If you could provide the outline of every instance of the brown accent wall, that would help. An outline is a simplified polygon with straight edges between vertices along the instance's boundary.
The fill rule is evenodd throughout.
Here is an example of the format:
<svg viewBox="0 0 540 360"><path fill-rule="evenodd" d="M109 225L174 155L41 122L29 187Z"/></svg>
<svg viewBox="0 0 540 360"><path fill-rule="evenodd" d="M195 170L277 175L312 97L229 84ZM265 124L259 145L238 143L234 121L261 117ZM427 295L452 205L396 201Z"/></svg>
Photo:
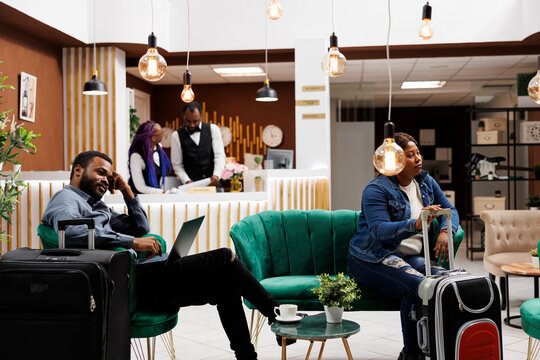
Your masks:
<svg viewBox="0 0 540 360"><path fill-rule="evenodd" d="M259 102L255 101L256 91L264 85L262 83L205 85L194 84L195 100L201 103L205 102L209 117L213 117L213 112L217 111L218 118L223 114L228 125L228 118L238 116L241 124L250 125L254 122L258 125L265 126L271 124L279 126L283 131L284 135L282 144L276 148L287 149L295 149L295 108L294 101L295 95L294 82L272 82L270 86L278 92L279 101L270 103ZM182 110L184 103L180 100L181 86L155 86L152 100L152 119L162 124L173 121L178 117L182 122Z"/></svg>
<svg viewBox="0 0 540 360"><path fill-rule="evenodd" d="M3 62L0 67L3 76L9 76L6 83L14 86L17 90L7 90L2 93L0 111L12 109L18 121L26 128L42 135L33 142L37 147L37 155L22 153L17 159L22 162L22 171L46 171L63 170L64 157L64 149L62 83L62 51L60 47L51 45L47 42L0 24L0 58ZM19 84L21 71L37 77L36 109L35 122L18 120L19 107ZM11 165L4 168L10 169Z"/></svg>

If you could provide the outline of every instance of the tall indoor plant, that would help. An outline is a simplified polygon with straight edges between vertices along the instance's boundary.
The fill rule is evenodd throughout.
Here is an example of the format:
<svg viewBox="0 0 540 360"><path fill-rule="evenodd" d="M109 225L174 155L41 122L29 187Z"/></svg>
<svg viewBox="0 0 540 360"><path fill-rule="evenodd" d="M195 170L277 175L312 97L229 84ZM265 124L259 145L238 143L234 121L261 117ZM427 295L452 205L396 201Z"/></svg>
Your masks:
<svg viewBox="0 0 540 360"><path fill-rule="evenodd" d="M12 109L0 111L0 164L10 163L13 164L21 164L16 160L21 150L22 151L32 154L36 152L36 148L31 141L40 135L26 130L21 124L17 124L14 114L10 120L8 117ZM19 180L20 172L18 172L0 173L0 217L11 224L11 216L14 210L17 199L27 185L23 181ZM0 73L0 105L5 104L2 100L2 92L15 89L13 86L5 83L8 77ZM4 241L10 240L8 236L3 229L0 232L0 239Z"/></svg>

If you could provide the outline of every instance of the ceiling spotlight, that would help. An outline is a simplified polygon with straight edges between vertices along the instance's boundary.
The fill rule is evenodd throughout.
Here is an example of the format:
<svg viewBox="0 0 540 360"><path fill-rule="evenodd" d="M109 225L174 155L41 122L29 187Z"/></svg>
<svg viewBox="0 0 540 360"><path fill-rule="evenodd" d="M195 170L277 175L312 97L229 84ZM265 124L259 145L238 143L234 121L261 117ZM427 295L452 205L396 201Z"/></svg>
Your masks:
<svg viewBox="0 0 540 360"><path fill-rule="evenodd" d="M281 6L277 0L272 0L266 11L268 18L272 20L276 20L280 18L282 14L282 10Z"/></svg>
<svg viewBox="0 0 540 360"><path fill-rule="evenodd" d="M421 26L419 30L419 35L422 39L426 40L431 38L433 35L433 30L430 23L432 16L432 8L429 4L428 0L427 3L423 6L422 17L422 22Z"/></svg>

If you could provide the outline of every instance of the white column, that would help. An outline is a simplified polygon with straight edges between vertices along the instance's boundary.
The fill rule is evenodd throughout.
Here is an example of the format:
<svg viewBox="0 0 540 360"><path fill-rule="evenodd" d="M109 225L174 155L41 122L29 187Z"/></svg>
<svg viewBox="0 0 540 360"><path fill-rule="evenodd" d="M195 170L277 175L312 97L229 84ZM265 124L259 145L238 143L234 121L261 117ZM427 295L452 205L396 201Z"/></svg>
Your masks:
<svg viewBox="0 0 540 360"><path fill-rule="evenodd" d="M323 72L321 68L321 59L329 47L325 39L296 39L295 44L295 100L318 100L320 105L295 105L296 147L296 168L301 169L312 169L325 168L330 169L331 150L330 143L330 110L329 79ZM318 86L322 90L312 91L306 91L305 86L313 87ZM312 118L306 120L306 116ZM320 116L324 118L314 118Z"/></svg>
<svg viewBox="0 0 540 360"><path fill-rule="evenodd" d="M124 179L128 179L129 175L127 164L128 164L128 150L130 145L129 138L129 113L127 104L126 81L126 63L125 52L118 48L115 49L115 59L113 60L115 79L115 87L109 91L115 91L115 97L116 103L114 108L115 112L116 126L115 138L112 140L116 142L116 169L121 174Z"/></svg>

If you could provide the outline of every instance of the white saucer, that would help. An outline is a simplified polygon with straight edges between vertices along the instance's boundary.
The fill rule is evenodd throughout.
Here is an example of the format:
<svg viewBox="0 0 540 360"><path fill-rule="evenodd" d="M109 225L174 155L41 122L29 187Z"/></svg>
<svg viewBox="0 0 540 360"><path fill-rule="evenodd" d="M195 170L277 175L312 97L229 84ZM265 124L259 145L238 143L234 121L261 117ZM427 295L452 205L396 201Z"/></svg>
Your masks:
<svg viewBox="0 0 540 360"><path fill-rule="evenodd" d="M276 320L280 322L287 323L292 323L297 322L302 319L302 316L295 316L294 318L286 319L285 319L280 316L276 316Z"/></svg>

